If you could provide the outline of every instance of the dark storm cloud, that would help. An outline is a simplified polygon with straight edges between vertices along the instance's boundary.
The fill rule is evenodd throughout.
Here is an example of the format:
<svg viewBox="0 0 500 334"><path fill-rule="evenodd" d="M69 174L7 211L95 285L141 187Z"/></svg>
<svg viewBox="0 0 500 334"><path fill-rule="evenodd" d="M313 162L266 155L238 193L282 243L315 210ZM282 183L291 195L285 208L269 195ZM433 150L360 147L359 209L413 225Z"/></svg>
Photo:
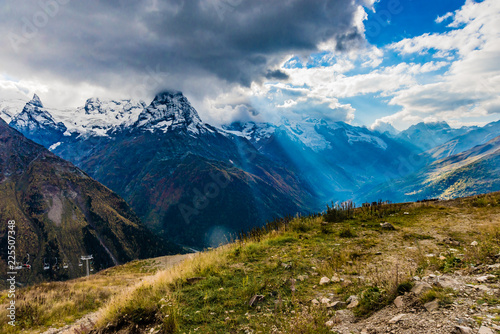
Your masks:
<svg viewBox="0 0 500 334"><path fill-rule="evenodd" d="M353 18L358 5L357 0L210 0L130 1L118 0L96 1L56 0L22 1L6 0L0 7L0 22L2 50L0 57L3 72L16 77L34 73L41 77L45 74L64 78L69 82L85 82L109 85L113 76L121 76L123 82L133 83L149 72L169 74L148 79L162 81L161 85L168 85L182 89L183 81L198 78L216 77L226 82L247 85L264 78L287 79L286 74L275 69L281 55L313 51L319 43L334 39L338 41L337 50L351 49L363 38L353 26Z"/></svg>
<svg viewBox="0 0 500 334"><path fill-rule="evenodd" d="M268 71L265 77L268 79L275 79L282 80L286 80L290 77L286 73L280 70L276 70L272 71Z"/></svg>

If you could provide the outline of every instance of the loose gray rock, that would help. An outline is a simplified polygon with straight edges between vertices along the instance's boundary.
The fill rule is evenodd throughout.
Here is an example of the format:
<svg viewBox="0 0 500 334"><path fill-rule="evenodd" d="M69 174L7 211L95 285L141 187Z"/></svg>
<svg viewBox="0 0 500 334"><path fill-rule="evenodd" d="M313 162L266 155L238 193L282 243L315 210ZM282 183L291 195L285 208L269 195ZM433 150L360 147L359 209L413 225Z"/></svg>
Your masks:
<svg viewBox="0 0 500 334"><path fill-rule="evenodd" d="M319 284L322 285L328 284L330 283L330 279L327 277L322 277L320 280Z"/></svg>
<svg viewBox="0 0 500 334"><path fill-rule="evenodd" d="M493 275L484 275L486 276L481 276L476 278L477 281L480 282L484 282L489 281L487 280L497 277Z"/></svg>
<svg viewBox="0 0 500 334"><path fill-rule="evenodd" d="M390 320L389 319L389 324L394 324L400 321L406 314L400 314L394 317Z"/></svg>
<svg viewBox="0 0 500 334"><path fill-rule="evenodd" d="M456 334L472 334L472 329L468 327L464 326L456 326L455 331Z"/></svg>
<svg viewBox="0 0 500 334"><path fill-rule="evenodd" d="M358 296L354 295L352 295L346 300L346 304L347 302L348 304L355 300L358 300Z"/></svg>
<svg viewBox="0 0 500 334"><path fill-rule="evenodd" d="M489 328L485 326L481 326L478 332L478 334L494 334L493 330L492 330Z"/></svg>
<svg viewBox="0 0 500 334"><path fill-rule="evenodd" d="M354 300L347 305L347 308L350 309L357 307L359 305L359 301L360 300L356 299Z"/></svg>
<svg viewBox="0 0 500 334"><path fill-rule="evenodd" d="M394 301L394 305L398 308L402 308L404 305L403 298L402 296L398 296Z"/></svg>
<svg viewBox="0 0 500 334"><path fill-rule="evenodd" d="M340 301L336 301L327 305L327 308L331 308L332 309L337 310L341 309L346 308L347 304L344 302Z"/></svg>
<svg viewBox="0 0 500 334"><path fill-rule="evenodd" d="M424 305L424 306L428 312L432 312L437 310L439 307L439 302L436 300L429 302L425 304Z"/></svg>
<svg viewBox="0 0 500 334"><path fill-rule="evenodd" d="M411 292L415 293L416 295L420 295L432 289L432 286L425 282L419 281L421 282L417 282L415 285L411 290Z"/></svg>
<svg viewBox="0 0 500 334"><path fill-rule="evenodd" d="M328 304L332 301L328 298L323 297L321 300L321 304Z"/></svg>
<svg viewBox="0 0 500 334"><path fill-rule="evenodd" d="M391 224L388 222L383 222L385 223L380 223L380 225L383 229L390 230L395 230L395 227Z"/></svg>
<svg viewBox="0 0 500 334"><path fill-rule="evenodd" d="M442 288L449 288L455 290L459 290L461 286L461 284L456 280L446 276L439 276L436 281L436 285Z"/></svg>

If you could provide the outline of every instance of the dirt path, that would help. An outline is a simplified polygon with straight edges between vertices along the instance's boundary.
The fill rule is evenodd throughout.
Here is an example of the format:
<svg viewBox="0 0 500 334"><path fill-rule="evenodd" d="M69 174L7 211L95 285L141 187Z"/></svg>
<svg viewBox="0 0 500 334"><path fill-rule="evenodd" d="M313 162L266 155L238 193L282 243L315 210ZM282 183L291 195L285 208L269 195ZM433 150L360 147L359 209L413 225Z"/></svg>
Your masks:
<svg viewBox="0 0 500 334"><path fill-rule="evenodd" d="M94 326L98 318L99 311L95 311L97 312L90 313L81 318L74 323L61 328L51 328L41 334L81 334L88 333ZM166 269L174 266L180 263L186 259L192 256L192 254L185 254L183 255L178 255L158 257L153 259L155 261L154 265L161 269Z"/></svg>

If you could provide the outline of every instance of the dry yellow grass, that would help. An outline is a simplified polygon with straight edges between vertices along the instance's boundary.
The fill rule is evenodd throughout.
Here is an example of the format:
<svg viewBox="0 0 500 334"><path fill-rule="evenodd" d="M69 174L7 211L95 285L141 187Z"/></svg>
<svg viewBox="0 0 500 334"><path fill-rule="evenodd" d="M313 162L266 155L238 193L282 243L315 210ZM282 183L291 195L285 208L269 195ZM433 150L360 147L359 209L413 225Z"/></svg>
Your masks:
<svg viewBox="0 0 500 334"><path fill-rule="evenodd" d="M0 333L16 333L26 329L31 333L42 331L49 327L60 327L73 322L84 315L97 310L107 303L109 299L136 285L143 280L153 275L161 267L171 265L163 258L149 260L135 261L123 266L108 269L91 276L63 282L55 282L38 284L30 287L20 288L16 291L16 327L12 327L3 320L0 326ZM0 319L7 319L7 304L9 300L6 291L1 291L0 296Z"/></svg>

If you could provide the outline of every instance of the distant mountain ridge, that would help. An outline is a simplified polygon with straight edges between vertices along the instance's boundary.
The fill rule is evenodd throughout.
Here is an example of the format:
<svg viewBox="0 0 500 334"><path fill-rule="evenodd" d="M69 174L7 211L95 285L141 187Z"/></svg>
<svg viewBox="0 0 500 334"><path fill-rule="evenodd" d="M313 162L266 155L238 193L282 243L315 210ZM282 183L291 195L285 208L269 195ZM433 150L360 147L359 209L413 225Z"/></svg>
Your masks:
<svg viewBox="0 0 500 334"><path fill-rule="evenodd" d="M462 135L476 128L474 127L464 127L457 129L452 128L445 122L434 122L426 123L422 122L411 126L406 130L401 132L396 136L400 140L404 140L410 142L419 147L424 151L430 150L449 141L455 137Z"/></svg>
<svg viewBox="0 0 500 334"><path fill-rule="evenodd" d="M367 194L360 195L369 200L375 200L379 198L390 198L396 201L413 201L431 198L448 199L496 191L500 191L500 135L484 144L476 146L468 150L436 161L405 177L376 187Z"/></svg>
<svg viewBox="0 0 500 334"><path fill-rule="evenodd" d="M216 245L229 234L261 224L267 219L300 212L318 211L331 201L342 201L355 198L359 201L368 200L358 194L371 194L389 181L399 182L445 156L461 152L500 134L496 122L483 127L452 128L446 123L419 123L399 133L389 124L382 124L373 130L344 123L311 118L296 120L281 119L277 124L249 122L237 122L217 128L203 122L197 112L182 93L177 91L165 91L156 95L149 105L141 101L123 100L102 101L97 98L88 99L84 106L72 111L45 110L54 122L44 121L39 117L31 117L35 123L40 119L41 125L22 128L16 121L10 123L58 155L72 162L126 199L136 211L138 215L159 233L190 246ZM64 124L66 131L48 131L60 122ZM29 107L25 113L33 113L39 109ZM214 183L214 175L225 182ZM236 212L248 212L243 219ZM384 192L387 196L396 196L395 192Z"/></svg>

